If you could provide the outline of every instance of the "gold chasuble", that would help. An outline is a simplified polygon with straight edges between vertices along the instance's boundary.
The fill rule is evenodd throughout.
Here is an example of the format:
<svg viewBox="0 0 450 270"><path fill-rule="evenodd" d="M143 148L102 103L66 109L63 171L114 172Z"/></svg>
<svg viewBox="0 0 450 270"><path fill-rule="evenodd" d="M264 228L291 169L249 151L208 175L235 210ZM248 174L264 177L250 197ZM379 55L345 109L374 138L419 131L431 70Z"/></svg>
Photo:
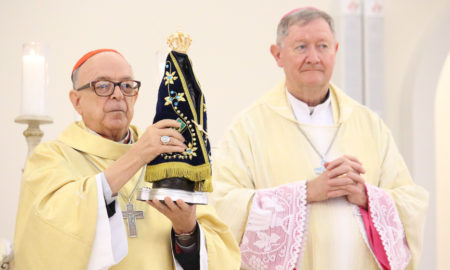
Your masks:
<svg viewBox="0 0 450 270"><path fill-rule="evenodd" d="M90 258L95 234L97 214L97 194L96 175L100 172L86 159L85 154L99 168L103 170L129 150L132 145L121 144L90 133L81 121L70 125L56 140L38 145L27 161L23 175L15 235L15 264L17 269L86 269ZM135 219L139 233L137 238L128 238L128 254L122 261L110 269L175 269L173 261L170 233L172 227L170 221L160 213L145 203L133 200L137 211L144 211L144 219ZM229 229L217 218L213 207L207 206L197 206L197 219L205 235L209 269L237 269L240 258L238 248ZM137 183L141 170L120 190L125 196L129 196ZM139 133L132 125L131 130L134 141L138 141ZM126 210L126 203L120 195L118 199L122 210ZM146 184L142 181L139 187Z"/></svg>
<svg viewBox="0 0 450 270"><path fill-rule="evenodd" d="M417 269L422 247L425 216L428 203L428 194L424 189L414 183L387 127L376 114L354 101L334 86L330 86L331 103L334 125L316 126L300 123L296 120L286 94L286 85L282 82L236 118L214 154L213 179L217 212L230 227L241 246L242 264L246 269L275 269L267 266L278 263L291 266L279 269L316 270L344 269L348 270L381 269L367 242L367 238L358 207L347 202L344 197L306 204L305 180L317 178L315 170L322 161L300 130L299 126L308 133L317 146L321 140L324 153L340 124L340 129L329 155L330 161L344 155L350 155L359 159L366 171L363 177L369 190L369 203L377 207L370 190L376 190L392 199L395 210L391 216L397 219L397 212L400 221L396 223L404 230L411 257L406 259L407 269ZM389 263L399 259L399 248L388 249ZM299 238L299 244L288 250L283 249L295 240ZM382 238L384 248L390 248L388 239ZM260 240L249 241L248 233ZM253 260L245 262L245 251ZM388 222L393 219L384 212ZM398 236L402 236L403 232L399 230ZM244 263L255 267L246 267ZM285 232L292 232L287 237ZM373 219L375 224L380 220ZM262 251L258 255L255 250Z"/></svg>

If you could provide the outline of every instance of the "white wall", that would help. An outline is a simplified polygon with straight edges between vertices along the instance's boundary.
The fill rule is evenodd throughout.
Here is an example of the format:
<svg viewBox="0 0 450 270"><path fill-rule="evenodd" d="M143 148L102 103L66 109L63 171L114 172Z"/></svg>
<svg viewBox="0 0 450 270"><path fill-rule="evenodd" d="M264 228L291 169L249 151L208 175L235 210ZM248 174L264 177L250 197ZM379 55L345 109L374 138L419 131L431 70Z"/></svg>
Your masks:
<svg viewBox="0 0 450 270"><path fill-rule="evenodd" d="M411 17L405 18L394 26L399 29L398 34L388 47L392 53L388 58L396 59L401 52L407 52L402 66L393 60L390 70L391 81L398 91L390 95L390 120L397 135L398 142L415 181L426 188L430 193L430 205L427 217L425 232L424 253L420 269L448 269L450 258L442 256L438 259L446 261L447 267L437 268L435 255L437 252L436 241L444 236L436 234L436 195L435 150L434 117L435 97L439 78L446 57L450 50L450 37L447 32L450 24L450 1L439 5L431 5L435 3L421 3L414 8L408 7L411 12ZM403 45L411 41L410 47ZM432 14L432 18L428 19L428 14Z"/></svg>
<svg viewBox="0 0 450 270"><path fill-rule="evenodd" d="M450 205L450 196L447 194L450 189L450 180L448 174L448 164L450 164L450 121L448 121L450 114L450 106L448 106L450 102L450 53L449 53L441 73L436 94L435 104L436 148L436 201L437 233L439 237L436 242L437 246L438 261L437 262L438 269L447 269L449 264L448 252L450 249L450 217L448 214L448 205Z"/></svg>
<svg viewBox="0 0 450 270"><path fill-rule="evenodd" d="M71 68L83 53L96 48L109 47L117 49L125 55L134 68L136 76L143 84L136 110L134 123L142 127L151 123L154 115L156 92L161 78L157 77L155 52L165 48L166 36L181 26L183 30L191 34L193 42L189 52L196 72L207 98L209 127L213 144L219 140L233 116L270 88L282 77L282 73L276 66L269 52L269 45L274 41L276 25L283 14L289 10L298 6L314 5L334 15L338 14L336 0L292 1L259 0L243 1L232 0L228 1L122 1L116 0L102 1L0 0L0 34L1 40L0 61L0 76L2 99L0 99L2 133L0 161L2 174L0 181L0 235L12 240L19 189L21 169L25 160L26 144L21 133L26 127L12 122L20 113L21 69L21 45L27 41L42 41L50 45L49 73L50 77L48 111L55 124L42 127L45 133L44 140L54 139L75 116L68 99ZM406 86L410 81L412 60L423 53L418 48L425 42L439 42L439 40L424 40L429 28L436 25L440 14L449 10L445 0L397 0L385 2L385 16L386 109L386 121L399 141L402 152L409 154L405 158L410 166L420 166L412 159L420 157L419 152L410 151L412 146L411 133L402 133L403 129L412 131L412 124L401 120L402 115L412 114L411 110L401 110L400 104L404 103ZM429 235L423 263L433 269L435 265L434 228L436 224L432 215L426 231ZM434 179L421 179L420 183L434 191ZM433 30L448 40L448 27L435 28ZM413 167L413 174L421 169ZM434 89L421 89L432 93ZM421 160L426 163L431 160Z"/></svg>

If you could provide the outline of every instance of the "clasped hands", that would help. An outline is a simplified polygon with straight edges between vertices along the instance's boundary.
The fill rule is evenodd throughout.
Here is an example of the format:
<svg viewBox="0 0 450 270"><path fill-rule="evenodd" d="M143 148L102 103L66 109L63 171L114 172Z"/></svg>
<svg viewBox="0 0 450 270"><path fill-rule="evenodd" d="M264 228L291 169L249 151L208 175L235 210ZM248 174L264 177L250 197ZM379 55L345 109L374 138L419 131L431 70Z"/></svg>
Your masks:
<svg viewBox="0 0 450 270"><path fill-rule="evenodd" d="M357 158L347 155L343 156L330 162L326 162L324 166L326 170L323 174L311 180L307 181L307 202L317 202L339 197L345 196L349 202L367 209L367 198L364 185L364 178L360 175L366 173L361 163Z"/></svg>

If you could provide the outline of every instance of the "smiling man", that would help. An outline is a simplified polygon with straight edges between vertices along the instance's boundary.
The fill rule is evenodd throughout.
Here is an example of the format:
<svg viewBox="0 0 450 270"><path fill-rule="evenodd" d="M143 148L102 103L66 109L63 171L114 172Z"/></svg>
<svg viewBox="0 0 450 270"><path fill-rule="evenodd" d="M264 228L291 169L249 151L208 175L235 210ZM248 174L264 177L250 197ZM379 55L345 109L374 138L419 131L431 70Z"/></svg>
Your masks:
<svg viewBox="0 0 450 270"><path fill-rule="evenodd" d="M312 269L316 270L383 269L416 269L422 248L423 228L428 199L428 193L413 182L388 129L378 116L362 105L354 101L330 82L339 46L335 38L332 18L324 12L313 8L302 8L291 11L282 18L277 28L277 40L270 50L278 66L284 70L285 80L237 117L218 148L214 152L213 180L218 213L231 228L240 245L243 269Z"/></svg>
<svg viewBox="0 0 450 270"><path fill-rule="evenodd" d="M23 176L15 236L15 269L234 269L239 267L239 250L228 228L216 218L213 207L189 205L181 200L174 202L167 197L164 204L157 200L148 203L136 201L136 191L146 183L142 179L145 174L146 164L162 153L183 152L186 148L183 136L175 130L181 125L173 120L162 120L150 126L142 133L130 124L141 83L135 79L130 65L119 52L109 49L90 51L76 63L72 72L73 89L70 93L70 99L75 109L82 116L82 121L73 123L55 140L38 145L27 161ZM168 142L161 139L165 136L170 138Z"/></svg>

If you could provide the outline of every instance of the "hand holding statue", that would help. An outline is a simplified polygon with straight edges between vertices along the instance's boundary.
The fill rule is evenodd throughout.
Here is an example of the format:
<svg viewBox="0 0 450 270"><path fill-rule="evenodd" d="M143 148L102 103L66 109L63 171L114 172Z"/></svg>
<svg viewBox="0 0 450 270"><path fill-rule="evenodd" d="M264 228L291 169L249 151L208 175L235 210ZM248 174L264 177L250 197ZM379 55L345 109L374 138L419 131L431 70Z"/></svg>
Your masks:
<svg viewBox="0 0 450 270"><path fill-rule="evenodd" d="M176 234L190 233L193 232L196 226L196 205L190 205L179 199L174 203L171 198L165 196L164 203L155 198L151 201L147 201L147 203L166 216L172 223L173 229Z"/></svg>
<svg viewBox="0 0 450 270"><path fill-rule="evenodd" d="M143 164L145 164L151 161L156 157L163 153L182 152L188 147L184 143L185 139L175 128L180 128L180 123L174 120L169 119L165 119L155 123L147 128L135 145L130 151L134 151L135 153L139 155L142 160ZM168 138L168 143L162 140L163 137Z"/></svg>
<svg viewBox="0 0 450 270"><path fill-rule="evenodd" d="M105 176L109 184L113 194L117 194L118 192L139 169L162 153L179 152L183 152L187 146L183 143L184 139L182 135L173 128L179 128L180 124L174 120L164 119L148 127L139 139L127 153L120 158L104 171ZM163 143L162 136L167 136L171 139L167 143Z"/></svg>

